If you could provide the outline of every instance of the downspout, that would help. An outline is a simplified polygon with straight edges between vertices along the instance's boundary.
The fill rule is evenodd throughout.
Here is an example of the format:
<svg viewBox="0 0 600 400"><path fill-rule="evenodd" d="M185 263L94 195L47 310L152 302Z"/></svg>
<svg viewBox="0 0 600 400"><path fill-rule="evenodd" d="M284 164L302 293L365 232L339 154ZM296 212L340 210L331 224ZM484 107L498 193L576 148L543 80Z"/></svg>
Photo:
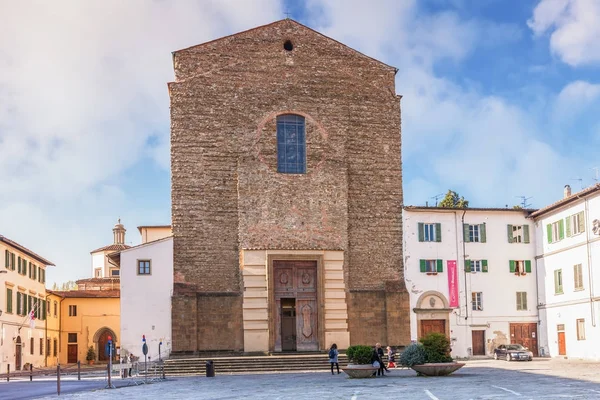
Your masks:
<svg viewBox="0 0 600 400"><path fill-rule="evenodd" d="M59 313L59 350L57 356L57 364L60 364L60 359L62 352L62 321L63 317L62 308L62 302L63 302L65 298L61 296L61 300L60 300L58 309Z"/></svg>
<svg viewBox="0 0 600 400"><path fill-rule="evenodd" d="M465 301L465 321L467 321L469 316L468 309L468 305L467 280L466 257L466 250L464 232L464 218L467 210L465 209L461 218L461 222L463 237L462 243L463 247L463 261L464 279Z"/></svg>
<svg viewBox="0 0 600 400"><path fill-rule="evenodd" d="M45 367L49 366L48 365L48 359L50 352L49 353L48 338L48 315L49 317L48 308L48 294L46 294L45 299L44 307L46 308L45 329L45 335L46 353L44 359L45 357Z"/></svg>
<svg viewBox="0 0 600 400"><path fill-rule="evenodd" d="M592 326L596 328L596 319L594 309L593 283L592 258L590 250L590 227L588 226L586 230L586 247L588 268L589 282L589 287L590 307ZM585 200L585 205L584 224L586 224L586 219L589 214L588 201L587 196Z"/></svg>

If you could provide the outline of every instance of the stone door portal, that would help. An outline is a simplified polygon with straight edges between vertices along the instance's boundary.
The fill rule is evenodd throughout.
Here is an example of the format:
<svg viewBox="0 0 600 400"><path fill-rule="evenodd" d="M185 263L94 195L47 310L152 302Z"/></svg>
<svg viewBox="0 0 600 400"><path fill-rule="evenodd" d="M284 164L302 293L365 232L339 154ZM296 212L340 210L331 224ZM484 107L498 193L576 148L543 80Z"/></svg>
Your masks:
<svg viewBox="0 0 600 400"><path fill-rule="evenodd" d="M445 335L446 331L445 320L439 319L434 319L430 320L421 320L421 336L425 336L431 333L440 333Z"/></svg>
<svg viewBox="0 0 600 400"><path fill-rule="evenodd" d="M317 323L318 319L317 298L317 261L297 261L279 260L274 262L274 298L276 310L274 321L275 343L275 351L315 351L319 349Z"/></svg>
<svg viewBox="0 0 600 400"><path fill-rule="evenodd" d="M485 330L472 330L472 354L475 356L481 356L485 355Z"/></svg>

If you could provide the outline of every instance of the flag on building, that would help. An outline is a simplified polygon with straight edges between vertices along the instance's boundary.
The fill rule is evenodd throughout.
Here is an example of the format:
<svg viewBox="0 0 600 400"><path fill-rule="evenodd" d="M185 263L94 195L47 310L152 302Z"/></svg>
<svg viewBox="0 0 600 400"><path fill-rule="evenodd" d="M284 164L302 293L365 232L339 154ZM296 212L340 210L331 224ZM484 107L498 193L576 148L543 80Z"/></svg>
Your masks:
<svg viewBox="0 0 600 400"><path fill-rule="evenodd" d="M29 314L30 322L30 326L33 330L35 326L35 313L34 309L32 309Z"/></svg>

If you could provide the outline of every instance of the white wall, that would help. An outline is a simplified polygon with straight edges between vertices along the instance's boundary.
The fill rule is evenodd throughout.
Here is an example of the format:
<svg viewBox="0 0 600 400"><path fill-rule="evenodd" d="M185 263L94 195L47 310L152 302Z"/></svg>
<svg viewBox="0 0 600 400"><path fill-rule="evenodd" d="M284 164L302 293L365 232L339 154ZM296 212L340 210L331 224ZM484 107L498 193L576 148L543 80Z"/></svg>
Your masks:
<svg viewBox="0 0 600 400"><path fill-rule="evenodd" d="M148 356L152 359L158 359L158 343L162 339L161 353L162 357L166 357L170 354L171 346L171 297L173 285L173 238L168 238L163 240L121 251L121 349L142 357L142 335L145 335L149 349ZM137 263L138 259L151 260L151 275L137 275Z"/></svg>
<svg viewBox="0 0 600 400"><path fill-rule="evenodd" d="M558 357L558 340L557 325L565 325L566 357L600 360L600 315L596 303L593 308L589 298L597 299L600 282L600 272L596 266L600 264L600 235L592 233L592 221L600 218L600 194L594 194L588 200L582 199L544 215L536 221L537 249L539 276L539 299L542 323L540 332L545 352L554 357ZM566 234L566 221L564 239L553 243L548 243L547 234L547 225L583 211L585 215L585 232L569 237ZM574 267L577 263L582 265L583 290L575 288ZM563 282L563 293L555 293L555 283L554 272L558 269L562 270ZM585 340L577 340L576 319L585 319Z"/></svg>
<svg viewBox="0 0 600 400"><path fill-rule="evenodd" d="M437 291L449 298L447 260L457 260L459 288L459 306L450 313L450 333L453 349L453 357L468 357L472 346L471 330L485 330L486 351L489 355L496 343L510 340L509 323L538 322L536 305L535 250L535 232L532 221L525 218L525 213L511 210L495 211L468 209L464 217L464 224L486 224L486 243L464 243L465 252L463 254L463 243L462 210L456 211L431 208L424 210L405 209L403 214L404 220L404 234L405 276L410 296L411 310L415 307L421 294L428 291ZM427 223L441 223L442 242L418 242L418 222ZM508 224L515 225L530 225L530 243L508 243L507 228ZM420 272L419 259L442 259L444 263L444 271L435 275L428 275ZM509 269L509 260L531 260L533 273L523 276L515 276ZM488 260L488 272L464 273L464 258L471 260ZM483 293L483 311L473 311L471 307L471 295L474 291ZM516 302L516 292L527 292L527 310L517 311ZM417 340L417 314L411 311L411 335L413 340Z"/></svg>

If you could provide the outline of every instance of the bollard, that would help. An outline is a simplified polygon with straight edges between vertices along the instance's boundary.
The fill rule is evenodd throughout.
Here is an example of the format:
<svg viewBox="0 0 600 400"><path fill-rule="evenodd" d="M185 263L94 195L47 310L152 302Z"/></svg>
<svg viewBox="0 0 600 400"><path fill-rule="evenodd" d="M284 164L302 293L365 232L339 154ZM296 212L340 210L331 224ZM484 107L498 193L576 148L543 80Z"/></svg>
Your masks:
<svg viewBox="0 0 600 400"><path fill-rule="evenodd" d="M215 375L214 363L213 360L208 360L206 363L206 377L214 377Z"/></svg>
<svg viewBox="0 0 600 400"><path fill-rule="evenodd" d="M60 364L57 364L57 395L60 395Z"/></svg>
<svg viewBox="0 0 600 400"><path fill-rule="evenodd" d="M82 380L81 379L81 364L79 360L77 361L78 373L78 381Z"/></svg>
<svg viewBox="0 0 600 400"><path fill-rule="evenodd" d="M10 364L7 364L7 382L9 382L10 368Z"/></svg>
<svg viewBox="0 0 600 400"><path fill-rule="evenodd" d="M32 373L33 365L31 364L29 365L30 369L30 382L32 382L32 377L33 377Z"/></svg>

